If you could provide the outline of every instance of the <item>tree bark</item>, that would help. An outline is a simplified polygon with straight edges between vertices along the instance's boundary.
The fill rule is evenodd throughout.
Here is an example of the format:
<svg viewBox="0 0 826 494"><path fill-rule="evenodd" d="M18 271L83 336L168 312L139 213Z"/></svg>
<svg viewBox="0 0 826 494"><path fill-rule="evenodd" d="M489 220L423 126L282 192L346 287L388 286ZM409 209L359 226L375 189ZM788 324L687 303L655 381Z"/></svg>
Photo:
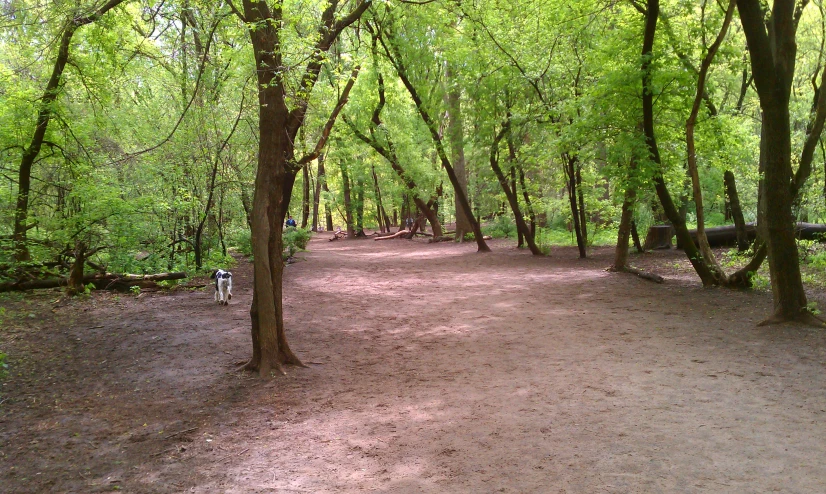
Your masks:
<svg viewBox="0 0 826 494"><path fill-rule="evenodd" d="M254 290L253 305L250 312L253 347L253 358L245 365L245 369L258 371L262 377L268 376L272 370L283 372L282 364L302 365L288 345L284 326L282 298L283 294L282 227L291 195L298 166L294 153L294 145L298 131L304 124L311 92L319 76L326 53L343 29L355 22L370 5L370 1L359 1L347 15L336 16L337 1L329 4L322 13L316 42L299 83L302 90L292 111L286 105L286 82L283 78L282 31L282 5L271 11L267 2L259 0L243 0L243 13L235 12L247 24L255 58L259 103L259 130L258 164L253 201L252 238L254 259ZM330 118L314 151L316 157L327 139L335 117L346 102L346 94L343 94Z"/></svg>
<svg viewBox="0 0 826 494"><path fill-rule="evenodd" d="M657 166L661 168L661 160L654 131L654 122L653 91L651 81L651 60L659 10L659 0L649 0L646 12L646 20L643 40L642 61L641 65L643 89L642 103L643 109L643 129L650 158ZM685 253L704 285L714 284L715 278L696 246L691 239L686 226L674 204L663 178L661 171L656 171L654 176L655 190L665 213L674 227L681 242L685 247Z"/></svg>
<svg viewBox="0 0 826 494"><path fill-rule="evenodd" d="M302 193L302 217L300 225L301 229L306 228L309 220L310 208L310 185L309 162L302 167L303 174Z"/></svg>
<svg viewBox="0 0 826 494"><path fill-rule="evenodd" d="M724 172L724 182L726 193L728 198L732 216L735 224L738 250L740 253L749 249L749 242L746 230L746 225L742 210L741 208L734 175L729 169Z"/></svg>
<svg viewBox="0 0 826 494"><path fill-rule="evenodd" d="M323 180L325 180L324 173L324 168L323 164L324 156L322 153L317 159L317 168L316 179L313 198L312 225L312 231L317 232L319 223L318 219L320 202L320 194Z"/></svg>
<svg viewBox="0 0 826 494"><path fill-rule="evenodd" d="M795 10L795 0L774 0L767 30L763 10L758 0L740 0L737 5L749 49L753 76L764 117L763 121L765 145L765 217L769 265L774 303L774 315L768 322L808 318L807 299L803 288L794 233L792 206L794 196L792 182L793 177L791 163L791 133L789 109L791 87L794 74L797 48L795 40L797 25L801 12Z"/></svg>
<svg viewBox="0 0 826 494"><path fill-rule="evenodd" d="M450 145L453 166L457 177L457 181L463 193L467 197L467 177L465 169L464 140L461 106L461 89L454 79L453 73L450 63L445 62L445 82L448 86L445 97L448 109L447 116L447 132ZM454 196L455 215L456 219L455 238L462 243L466 234L473 231L471 223L460 202L458 196Z"/></svg>
<svg viewBox="0 0 826 494"><path fill-rule="evenodd" d="M503 124L502 128L494 138L491 145L489 161L492 169L505 193L513 213L517 226L518 230L522 232L528 244L529 249L533 255L542 255L542 253L536 245L520 209L515 189L513 189L508 185L508 181L498 164L498 148L501 141L510 129L510 121L508 120Z"/></svg>
<svg viewBox="0 0 826 494"><path fill-rule="evenodd" d="M577 242L580 258L586 258L586 246L580 222L581 218L577 204L577 187L575 167L577 166L577 158L567 153L563 153L562 157L564 161L564 166L567 178L567 184L572 220Z"/></svg>

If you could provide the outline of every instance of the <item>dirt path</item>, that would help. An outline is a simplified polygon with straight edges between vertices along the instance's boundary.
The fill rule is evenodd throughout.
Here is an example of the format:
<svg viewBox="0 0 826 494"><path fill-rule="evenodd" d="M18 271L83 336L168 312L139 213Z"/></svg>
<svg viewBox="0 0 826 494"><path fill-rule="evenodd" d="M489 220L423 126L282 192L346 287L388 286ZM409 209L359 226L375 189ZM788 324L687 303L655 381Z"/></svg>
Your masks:
<svg viewBox="0 0 826 494"><path fill-rule="evenodd" d="M355 492L820 492L826 484L826 337L823 332L794 326L755 328L772 303L766 294L703 289L677 276L660 285L602 271L611 258L607 248L588 261L574 260L573 250L556 250L553 257L538 259L497 242L493 255L475 255L473 245L359 241L330 242L318 237L300 262L287 267L287 325L292 346L310 367L264 382L232 370L250 352L247 313L251 296L249 263L234 268L234 299L229 307L214 306L209 290L135 296L96 294L91 299L53 308L56 294L49 292L10 303L0 334L0 347L9 353L14 374L3 386L0 408L0 491L5 492Z"/></svg>

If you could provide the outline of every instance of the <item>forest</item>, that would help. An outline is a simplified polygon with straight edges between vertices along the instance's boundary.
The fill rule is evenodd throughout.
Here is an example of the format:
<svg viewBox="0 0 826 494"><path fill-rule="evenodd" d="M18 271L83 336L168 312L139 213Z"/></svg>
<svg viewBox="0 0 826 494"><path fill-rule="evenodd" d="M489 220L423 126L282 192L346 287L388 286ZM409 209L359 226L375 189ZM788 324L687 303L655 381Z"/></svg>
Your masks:
<svg viewBox="0 0 826 494"><path fill-rule="evenodd" d="M0 5L0 304L0 326L13 326L14 313L48 327L26 304L56 304L53 310L83 311L99 291L100 304L137 304L156 289L211 298L209 274L218 268L236 269L235 328L243 336L231 367L253 387L269 385L251 379L317 371L314 362L292 350L286 329L315 331L315 300L332 287L306 288L316 268L337 281L336 261L350 274L336 285L340 296L363 289L390 298L391 276L405 277L417 294L418 272L440 290L457 289L439 276L451 271L450 256L474 253L454 282L470 277L482 284L498 278L497 266L540 278L563 266L571 278L596 276L608 287L630 283L641 296L684 289L667 314L687 313L714 298L735 319L766 327L764 337L788 333L788 322L802 323L802 332L824 326L817 304L826 282L826 146L822 138L826 109L826 7L821 0L606 0L588 1L528 0L159 0L4 0ZM10 335L0 337L0 379L26 367ZM381 252L412 264L405 270L350 264L356 255L384 263ZM681 262L686 267L676 289L666 270ZM357 314L335 314L335 324L356 324ZM574 310L576 289L555 301ZM0 460L11 451L0 434ZM323 483L299 486L298 490L315 491ZM163 317L159 307L146 318ZM298 226L283 228L290 216Z"/></svg>

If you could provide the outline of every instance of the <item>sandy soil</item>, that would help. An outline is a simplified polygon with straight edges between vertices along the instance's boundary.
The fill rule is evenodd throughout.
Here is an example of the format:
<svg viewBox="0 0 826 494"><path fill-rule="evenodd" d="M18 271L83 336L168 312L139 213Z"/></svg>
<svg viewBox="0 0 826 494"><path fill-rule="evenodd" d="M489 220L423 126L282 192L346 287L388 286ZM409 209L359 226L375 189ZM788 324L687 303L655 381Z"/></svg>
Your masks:
<svg viewBox="0 0 826 494"><path fill-rule="evenodd" d="M756 328L771 306L769 294L703 288L683 268L667 272L664 286L605 271L612 250L599 248L589 260L577 260L573 249L555 249L551 258L537 258L497 241L492 254L476 255L474 246L403 241L328 241L321 236L286 271L287 323L291 345L309 366L273 380L261 380L233 370L250 352L247 316L251 295L251 266L245 262L234 268L234 297L229 307L214 306L209 289L133 295L98 294L68 302L52 291L4 301L0 345L10 356L11 376L0 388L0 492L63 492L366 492L618 492L823 492L826 481L826 336L823 331L792 325ZM635 264L680 267L682 253L662 252L635 259Z"/></svg>

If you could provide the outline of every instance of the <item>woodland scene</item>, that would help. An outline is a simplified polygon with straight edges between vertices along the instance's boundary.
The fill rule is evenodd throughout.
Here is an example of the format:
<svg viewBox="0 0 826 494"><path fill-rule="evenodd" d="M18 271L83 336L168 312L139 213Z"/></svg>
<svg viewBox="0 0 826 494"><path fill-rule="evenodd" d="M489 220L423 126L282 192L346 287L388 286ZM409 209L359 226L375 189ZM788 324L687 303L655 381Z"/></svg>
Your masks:
<svg viewBox="0 0 826 494"><path fill-rule="evenodd" d="M826 229L826 6L822 0L220 0L1 0L0 5L0 492L278 492L653 492L821 492L826 482Z"/></svg>

